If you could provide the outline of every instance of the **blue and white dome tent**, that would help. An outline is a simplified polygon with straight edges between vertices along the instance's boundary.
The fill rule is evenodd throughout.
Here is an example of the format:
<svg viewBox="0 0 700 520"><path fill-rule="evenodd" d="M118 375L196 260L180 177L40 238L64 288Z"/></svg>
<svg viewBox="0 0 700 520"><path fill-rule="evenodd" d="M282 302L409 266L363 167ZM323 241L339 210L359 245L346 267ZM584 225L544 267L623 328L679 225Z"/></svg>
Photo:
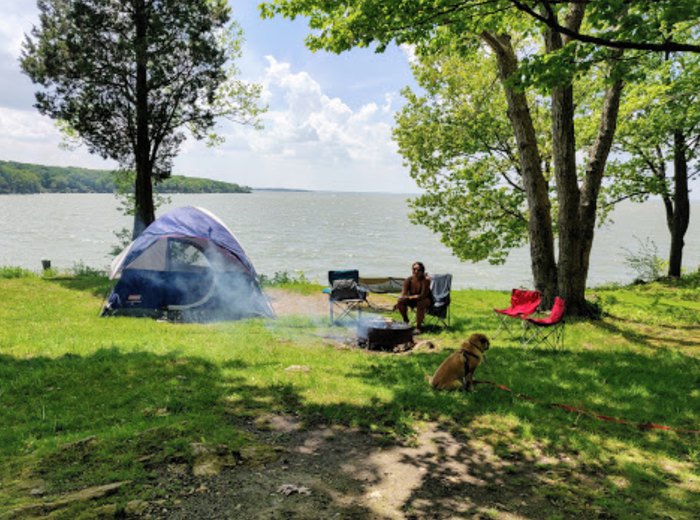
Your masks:
<svg viewBox="0 0 700 520"><path fill-rule="evenodd" d="M274 313L259 286L255 270L245 251L228 227L207 209L189 206L173 210L157 219L113 261L109 278L118 280L102 311L103 316L146 316L191 321L207 321L230 320L251 317L273 317Z"/></svg>

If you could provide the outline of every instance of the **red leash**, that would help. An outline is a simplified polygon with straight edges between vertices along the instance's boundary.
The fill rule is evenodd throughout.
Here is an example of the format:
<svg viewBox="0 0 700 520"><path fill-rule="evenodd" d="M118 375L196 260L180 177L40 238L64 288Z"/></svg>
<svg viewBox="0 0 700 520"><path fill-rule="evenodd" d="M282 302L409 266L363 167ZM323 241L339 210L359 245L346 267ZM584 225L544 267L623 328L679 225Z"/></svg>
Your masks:
<svg viewBox="0 0 700 520"><path fill-rule="evenodd" d="M543 405L553 408L558 408L570 412L588 416L604 421L633 426L643 431L648 430L657 429L689 434L700 434L700 430L696 430L676 428L649 422L645 423L638 423L614 417L597 414L584 409L565 404L551 403L547 403L524 394L517 393L508 387L492 381L486 380L474 380L474 384L487 384L508 392L519 398Z"/></svg>

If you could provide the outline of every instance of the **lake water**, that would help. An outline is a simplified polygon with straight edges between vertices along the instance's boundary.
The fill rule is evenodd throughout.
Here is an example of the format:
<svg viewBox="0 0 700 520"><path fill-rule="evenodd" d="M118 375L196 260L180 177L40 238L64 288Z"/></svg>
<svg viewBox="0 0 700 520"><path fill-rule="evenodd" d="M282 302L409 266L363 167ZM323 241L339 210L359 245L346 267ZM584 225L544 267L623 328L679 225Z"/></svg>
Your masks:
<svg viewBox="0 0 700 520"><path fill-rule="evenodd" d="M172 206L196 205L209 209L226 223L244 247L259 273L272 275L276 272L303 273L310 279L325 283L328 269L358 268L363 276L408 276L413 260L422 260L430 273L450 272L454 274L454 288L485 288L507 290L516 286L532 286L527 248L513 251L505 265L497 266L459 262L429 229L408 223L407 195L310 192L256 192L251 194L181 194L171 196L171 203L160 209L159 215ZM115 196L104 194L41 194L37 195L0 195L0 264L41 271L41 259L51 259L54 269L69 269L79 263L101 269L110 265L109 250L118 242L113 232L132 225L131 219L120 214ZM609 282L630 283L636 274L624 264L625 250L639 251L639 241L649 236L658 247L659 256L666 259L669 240L662 203L653 200L642 205L627 203L620 205L613 215L614 224L597 229L589 276L589 287ZM694 201L691 210L691 224L685 239L684 266L691 271L700 266L700 202Z"/></svg>

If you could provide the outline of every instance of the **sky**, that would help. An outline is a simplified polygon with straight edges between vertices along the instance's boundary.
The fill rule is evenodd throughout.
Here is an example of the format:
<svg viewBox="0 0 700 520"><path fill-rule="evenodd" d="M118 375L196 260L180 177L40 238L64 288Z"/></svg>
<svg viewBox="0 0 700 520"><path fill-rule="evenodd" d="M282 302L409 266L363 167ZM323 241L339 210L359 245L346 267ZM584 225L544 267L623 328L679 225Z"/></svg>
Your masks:
<svg viewBox="0 0 700 520"><path fill-rule="evenodd" d="M249 186L338 191L413 193L418 191L391 138L394 115L402 103L400 89L413 83L409 65L410 52L393 46L381 55L369 49L357 49L338 55L321 51L313 53L304 47L304 38L310 32L302 19L291 21L286 19L260 20L257 7L261 0L230 1L234 16L244 31L245 43L239 65L242 79L262 84L263 98L269 109L263 117L263 131L222 121L216 129L225 139L225 143L213 148L189 138L183 145L174 165L173 174L215 179ZM1 0L0 5L0 159L49 165L109 169L116 164L88 153L86 147L70 150L60 146L62 138L53 121L33 108L35 87L21 71L18 60L23 39L39 21L36 0Z"/></svg>

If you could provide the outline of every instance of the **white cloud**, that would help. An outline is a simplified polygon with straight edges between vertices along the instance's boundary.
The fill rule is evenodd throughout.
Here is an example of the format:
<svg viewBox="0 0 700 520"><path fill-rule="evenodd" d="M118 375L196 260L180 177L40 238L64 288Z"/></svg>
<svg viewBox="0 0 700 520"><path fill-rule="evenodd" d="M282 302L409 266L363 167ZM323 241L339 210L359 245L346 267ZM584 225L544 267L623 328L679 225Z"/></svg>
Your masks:
<svg viewBox="0 0 700 520"><path fill-rule="evenodd" d="M14 57L19 56L22 42L24 37L23 21L20 17L13 15L0 17L0 51L8 56Z"/></svg>
<svg viewBox="0 0 700 520"><path fill-rule="evenodd" d="M404 54L411 65L417 64L418 60L416 53L416 49L415 45L411 44L406 44L404 43L399 46L400 49Z"/></svg>
<svg viewBox="0 0 700 520"><path fill-rule="evenodd" d="M52 120L34 111L18 110L0 106L0 159L42 164L64 166L77 166L89 168L113 168L113 163L104 160L97 156L89 154L84 147L69 151L61 148L62 136Z"/></svg>
<svg viewBox="0 0 700 520"><path fill-rule="evenodd" d="M264 116L264 130L256 131L251 128L227 124L220 132L226 137L226 143L215 149L205 149L201 144L190 142L176 162L176 171L190 175L213 177L257 187L288 187L306 189L412 192L416 189L401 163L401 159L391 138L391 131L396 94L377 92L376 101L370 100L353 110L343 99L327 95L319 82L306 71L294 71L291 65L268 55L265 59L267 66L257 81L263 85L263 96L270 109Z"/></svg>
<svg viewBox="0 0 700 520"><path fill-rule="evenodd" d="M381 108L374 102L369 102L354 111L339 98L326 96L320 84L306 72L293 72L290 64L277 61L273 56L266 56L268 66L261 81L264 88L264 99L270 106L270 110L264 117L265 130L261 132L234 129L234 139L246 138L256 153L276 157L281 156L326 163L352 162L369 163L396 162L395 147L391 140L391 115L388 109L392 101L386 97Z"/></svg>
<svg viewBox="0 0 700 520"><path fill-rule="evenodd" d="M263 118L265 128L261 131L227 122L222 123L220 132L226 139L224 145L210 149L202 143L188 138L175 162L175 173L220 179L255 186L274 186L313 189L363 191L414 191L415 187L402 165L390 136L396 95L378 90L376 95L353 108L340 97L328 95L317 79L307 72L294 70L291 64L267 55L261 76L254 81L263 84L263 100L270 108ZM21 101L0 103L0 159L53 165L110 168L113 164L87 152L84 147L70 152L60 148L61 136L53 121L32 109L27 95ZM23 77L17 73L13 84Z"/></svg>
<svg viewBox="0 0 700 520"><path fill-rule="evenodd" d="M42 141L55 138L57 133L55 127L50 119L41 116L37 113L11 109L7 108L0 108L0 136L6 139L13 139L19 141Z"/></svg>

